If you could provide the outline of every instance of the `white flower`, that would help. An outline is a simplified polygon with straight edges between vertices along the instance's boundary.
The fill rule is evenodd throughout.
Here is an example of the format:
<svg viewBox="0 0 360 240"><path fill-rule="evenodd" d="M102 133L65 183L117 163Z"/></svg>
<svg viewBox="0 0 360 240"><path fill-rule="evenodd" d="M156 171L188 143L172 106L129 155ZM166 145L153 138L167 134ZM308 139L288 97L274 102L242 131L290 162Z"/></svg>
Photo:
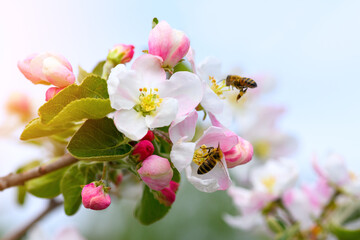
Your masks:
<svg viewBox="0 0 360 240"><path fill-rule="evenodd" d="M126 69L125 65L120 64L112 70L108 80L108 90L112 107L117 110L114 116L114 122L118 130L123 133L129 138L133 140L138 140L145 136L149 128L156 128L170 125L173 120L193 110L198 104L202 97L202 89L200 80L195 74L187 72L178 72L173 74L171 78L167 81L165 71L161 68L162 62L162 58L148 54L145 54L136 59L132 66L132 69Z"/></svg>

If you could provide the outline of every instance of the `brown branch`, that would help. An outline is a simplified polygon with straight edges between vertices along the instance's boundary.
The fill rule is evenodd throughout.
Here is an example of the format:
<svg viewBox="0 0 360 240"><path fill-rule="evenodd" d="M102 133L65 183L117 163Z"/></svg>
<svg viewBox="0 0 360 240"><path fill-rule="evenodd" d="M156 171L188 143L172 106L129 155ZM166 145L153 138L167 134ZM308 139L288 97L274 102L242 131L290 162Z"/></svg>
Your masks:
<svg viewBox="0 0 360 240"><path fill-rule="evenodd" d="M172 144L172 143L169 137L169 134L165 132L161 131L157 129L153 129L155 130L152 130L154 134L162 139L167 142L171 144Z"/></svg>
<svg viewBox="0 0 360 240"><path fill-rule="evenodd" d="M30 222L21 228L6 236L1 240L15 240L19 239L26 234L29 229L30 229L38 222L44 217L48 214L53 210L59 206L63 204L63 202L57 201L55 199L51 199L49 202L49 203L48 207L35 218Z"/></svg>
<svg viewBox="0 0 360 240"><path fill-rule="evenodd" d="M70 165L78 161L78 160L74 158L74 157L67 153L63 156L57 160L51 163L42 166L36 167L30 170L20 173L17 174L11 173L8 175L0 178L0 191L15 186L22 185L27 181L44 175Z"/></svg>

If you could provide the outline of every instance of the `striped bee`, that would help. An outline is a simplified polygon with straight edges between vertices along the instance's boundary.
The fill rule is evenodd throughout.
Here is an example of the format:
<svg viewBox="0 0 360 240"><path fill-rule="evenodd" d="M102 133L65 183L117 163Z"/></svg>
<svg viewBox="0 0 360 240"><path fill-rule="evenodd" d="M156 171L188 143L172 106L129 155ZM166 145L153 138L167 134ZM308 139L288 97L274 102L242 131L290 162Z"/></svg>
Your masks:
<svg viewBox="0 0 360 240"><path fill-rule="evenodd" d="M248 88L256 88L257 86L256 82L253 79L249 78L241 77L237 75L228 75L226 79L226 86L231 86L241 91L239 93L237 96L237 101L245 94Z"/></svg>
<svg viewBox="0 0 360 240"><path fill-rule="evenodd" d="M208 153L204 156L205 160L199 167L197 171L197 174L201 175L204 174L209 173L207 172L211 171L216 165L218 161L222 166L222 162L221 161L223 157L223 153L220 148L218 143L218 147L217 148L211 147L207 147Z"/></svg>

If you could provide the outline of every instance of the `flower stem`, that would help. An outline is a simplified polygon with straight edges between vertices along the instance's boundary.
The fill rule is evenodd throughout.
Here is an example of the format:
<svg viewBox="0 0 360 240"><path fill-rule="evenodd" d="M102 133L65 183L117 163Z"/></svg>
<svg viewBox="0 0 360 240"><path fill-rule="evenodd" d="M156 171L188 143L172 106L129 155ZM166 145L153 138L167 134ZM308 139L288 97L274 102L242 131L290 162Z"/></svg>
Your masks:
<svg viewBox="0 0 360 240"><path fill-rule="evenodd" d="M106 80L107 80L112 68L116 67L115 66L115 65L112 61L106 60L105 65L104 63L102 75L101 77Z"/></svg>

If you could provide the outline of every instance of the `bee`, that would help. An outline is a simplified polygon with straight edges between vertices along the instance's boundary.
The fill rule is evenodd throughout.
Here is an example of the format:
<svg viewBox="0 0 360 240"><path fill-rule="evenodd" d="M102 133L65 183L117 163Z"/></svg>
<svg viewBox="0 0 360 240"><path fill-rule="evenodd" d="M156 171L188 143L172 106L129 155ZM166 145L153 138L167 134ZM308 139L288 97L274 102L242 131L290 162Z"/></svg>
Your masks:
<svg viewBox="0 0 360 240"><path fill-rule="evenodd" d="M216 165L218 161L221 165L222 163L221 161L223 157L223 153L220 148L219 143L217 148L212 147L208 147L206 148L208 151L206 155L204 156L205 160L199 167L197 171L197 174L201 175L204 174L209 173L207 172L211 171Z"/></svg>
<svg viewBox="0 0 360 240"><path fill-rule="evenodd" d="M237 101L245 94L248 88L256 88L257 86L256 82L252 79L251 78L241 77L237 75L228 75L226 79L226 86L231 86L241 91L239 93L237 96Z"/></svg>

